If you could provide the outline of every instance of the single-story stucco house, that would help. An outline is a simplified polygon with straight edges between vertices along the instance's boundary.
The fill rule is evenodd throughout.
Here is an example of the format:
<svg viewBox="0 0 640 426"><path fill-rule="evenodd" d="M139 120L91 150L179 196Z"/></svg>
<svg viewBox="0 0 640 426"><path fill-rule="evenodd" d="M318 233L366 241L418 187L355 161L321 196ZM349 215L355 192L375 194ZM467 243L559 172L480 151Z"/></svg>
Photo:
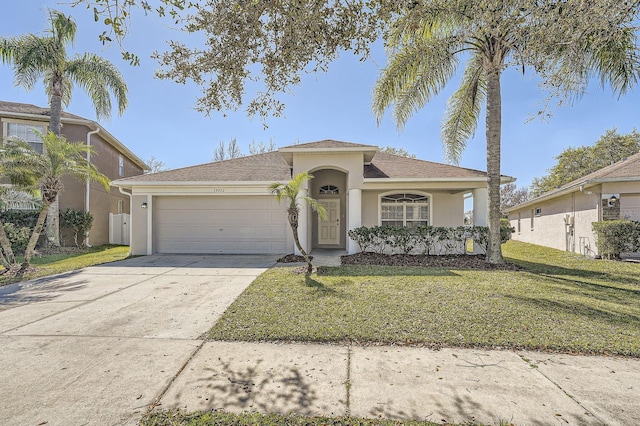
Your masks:
<svg viewBox="0 0 640 426"><path fill-rule="evenodd" d="M474 224L487 225L487 176L486 172L383 153L376 146L327 140L284 147L276 151L117 180L111 183L131 199L131 252L135 255L163 253L263 253L284 254L294 252L294 242L288 225L285 202L278 203L268 188L273 182L287 182L296 174L307 171L315 177L307 183L306 193L325 205L329 218L322 222L306 205L301 208L299 231L301 243L309 251L317 248L346 250L350 253L359 252L358 246L348 238L347 231L358 227L389 224L408 225L463 226L465 196L474 195Z"/></svg>
<svg viewBox="0 0 640 426"><path fill-rule="evenodd" d="M509 222L515 229L512 239L591 256L598 254L595 236L592 229L592 223L605 220L624 219L640 221L640 154L636 154L626 159L603 168L542 195L508 209Z"/></svg>

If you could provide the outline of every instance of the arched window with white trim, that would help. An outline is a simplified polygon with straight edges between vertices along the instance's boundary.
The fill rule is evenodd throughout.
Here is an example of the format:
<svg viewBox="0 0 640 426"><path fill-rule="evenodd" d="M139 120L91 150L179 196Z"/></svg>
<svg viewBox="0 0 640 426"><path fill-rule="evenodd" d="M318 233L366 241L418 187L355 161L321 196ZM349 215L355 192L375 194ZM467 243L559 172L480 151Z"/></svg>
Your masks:
<svg viewBox="0 0 640 426"><path fill-rule="evenodd" d="M381 226L404 226L412 228L429 225L430 207L429 196L415 193L394 193L381 196Z"/></svg>

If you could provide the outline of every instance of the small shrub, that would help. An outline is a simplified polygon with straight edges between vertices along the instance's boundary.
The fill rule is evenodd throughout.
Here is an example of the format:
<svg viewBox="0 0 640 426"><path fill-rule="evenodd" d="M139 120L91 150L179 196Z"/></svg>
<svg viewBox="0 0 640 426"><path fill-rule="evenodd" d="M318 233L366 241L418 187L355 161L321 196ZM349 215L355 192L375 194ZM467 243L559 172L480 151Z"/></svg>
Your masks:
<svg viewBox="0 0 640 426"><path fill-rule="evenodd" d="M484 226L473 226L468 230L470 237L478 248L486 254L488 249L489 237L489 231L488 227Z"/></svg>
<svg viewBox="0 0 640 426"><path fill-rule="evenodd" d="M416 245L416 241L413 229L406 227L388 227L388 244L393 253L394 252L398 251L402 254L409 254L413 249Z"/></svg>
<svg viewBox="0 0 640 426"><path fill-rule="evenodd" d="M636 252L640 251L640 222L625 220L612 220L592 223L592 228L596 236L598 251L601 256L610 259L619 259L622 252Z"/></svg>
<svg viewBox="0 0 640 426"><path fill-rule="evenodd" d="M352 240L356 242L360 248L361 252L367 252L374 250L373 237L372 233L371 228L366 227L362 226L348 231L348 235Z"/></svg>
<svg viewBox="0 0 640 426"><path fill-rule="evenodd" d="M4 223L4 229L11 244L12 250L17 253L22 252L26 249L32 231L29 227L23 226L17 226L12 223Z"/></svg>
<svg viewBox="0 0 640 426"><path fill-rule="evenodd" d="M501 243L503 244L510 240L513 232L515 232L515 228L511 226L509 219L505 218L501 218L500 221L500 233Z"/></svg>
<svg viewBox="0 0 640 426"><path fill-rule="evenodd" d="M0 218L4 224L11 223L19 228L26 227L32 229L35 227L39 213L39 211L30 211L10 210L5 211L0 211Z"/></svg>
<svg viewBox="0 0 640 426"><path fill-rule="evenodd" d="M74 242L76 246L79 246L78 241L78 234L83 237L82 243L84 246L84 238L90 230L94 219L92 214L89 212L84 212L72 209L68 209L59 213L60 221L60 225L65 228L72 230L74 233Z"/></svg>

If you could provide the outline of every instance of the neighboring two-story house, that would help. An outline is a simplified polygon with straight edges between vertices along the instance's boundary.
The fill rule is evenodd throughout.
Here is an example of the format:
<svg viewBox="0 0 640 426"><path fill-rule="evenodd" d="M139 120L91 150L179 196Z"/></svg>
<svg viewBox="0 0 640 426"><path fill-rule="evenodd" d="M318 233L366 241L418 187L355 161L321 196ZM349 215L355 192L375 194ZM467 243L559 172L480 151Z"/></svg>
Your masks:
<svg viewBox="0 0 640 426"><path fill-rule="evenodd" d="M70 113L62 112L62 135L70 141L82 142L90 145L94 148L90 159L98 170L112 180L141 175L147 167L145 163L97 122ZM106 192L102 184L81 182L70 176L63 178L64 189L59 198L60 212L70 208L81 211L88 211L92 213L94 221L89 238L89 245L99 245L109 243L109 214L129 213L129 197L123 194L115 187ZM37 134L31 129L46 132L49 121L49 109L28 104L0 101L0 138L4 139L17 137L28 142L37 150L42 150L43 144Z"/></svg>

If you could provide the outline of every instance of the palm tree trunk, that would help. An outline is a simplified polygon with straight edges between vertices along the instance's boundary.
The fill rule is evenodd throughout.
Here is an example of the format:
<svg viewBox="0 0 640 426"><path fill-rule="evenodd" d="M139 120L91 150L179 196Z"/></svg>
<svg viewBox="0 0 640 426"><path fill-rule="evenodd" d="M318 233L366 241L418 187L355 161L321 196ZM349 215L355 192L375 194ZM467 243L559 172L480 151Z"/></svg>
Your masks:
<svg viewBox="0 0 640 426"><path fill-rule="evenodd" d="M313 267L310 259L308 255L302 246L299 240L298 229L298 220L299 214L297 208L289 208L288 218L293 235L296 246L300 252L303 256L307 264L307 272L308 274L312 273Z"/></svg>
<svg viewBox="0 0 640 426"><path fill-rule="evenodd" d="M2 264L7 270L16 263L13 251L11 245L10 241L4 229L4 223L0 220L0 245L2 249L2 256L0 256Z"/></svg>
<svg viewBox="0 0 640 426"><path fill-rule="evenodd" d="M61 96L62 87L62 83L59 79L53 82L53 93L50 100L50 118L49 129L56 135L61 135L62 94ZM47 216L46 227L47 244L56 247L60 246L59 227L59 208L58 197L56 197Z"/></svg>
<svg viewBox="0 0 640 426"><path fill-rule="evenodd" d="M57 195L55 199L50 205L47 213L46 224L46 235L47 239L46 244L51 246L60 247L59 226L59 199Z"/></svg>
<svg viewBox="0 0 640 426"><path fill-rule="evenodd" d="M61 85L61 82L53 82L53 89L54 93L51 95L50 102L50 115L49 130L56 135L61 135L61 125L62 103L62 97L60 93L59 94L61 88L57 87Z"/></svg>
<svg viewBox="0 0 640 426"><path fill-rule="evenodd" d="M32 258L35 251L35 248L39 238L42 231L43 225L48 212L50 203L45 202L43 203L43 207L38 217L34 230L33 230L25 251L24 260L19 271L19 274L24 274L30 265L31 258Z"/></svg>
<svg viewBox="0 0 640 426"><path fill-rule="evenodd" d="M486 137L487 163L489 208L488 215L489 241L487 255L486 259L488 263L496 264L500 264L504 263L501 250L500 225L500 213L501 145L501 97L500 78L501 70L495 66L488 70L487 83Z"/></svg>

